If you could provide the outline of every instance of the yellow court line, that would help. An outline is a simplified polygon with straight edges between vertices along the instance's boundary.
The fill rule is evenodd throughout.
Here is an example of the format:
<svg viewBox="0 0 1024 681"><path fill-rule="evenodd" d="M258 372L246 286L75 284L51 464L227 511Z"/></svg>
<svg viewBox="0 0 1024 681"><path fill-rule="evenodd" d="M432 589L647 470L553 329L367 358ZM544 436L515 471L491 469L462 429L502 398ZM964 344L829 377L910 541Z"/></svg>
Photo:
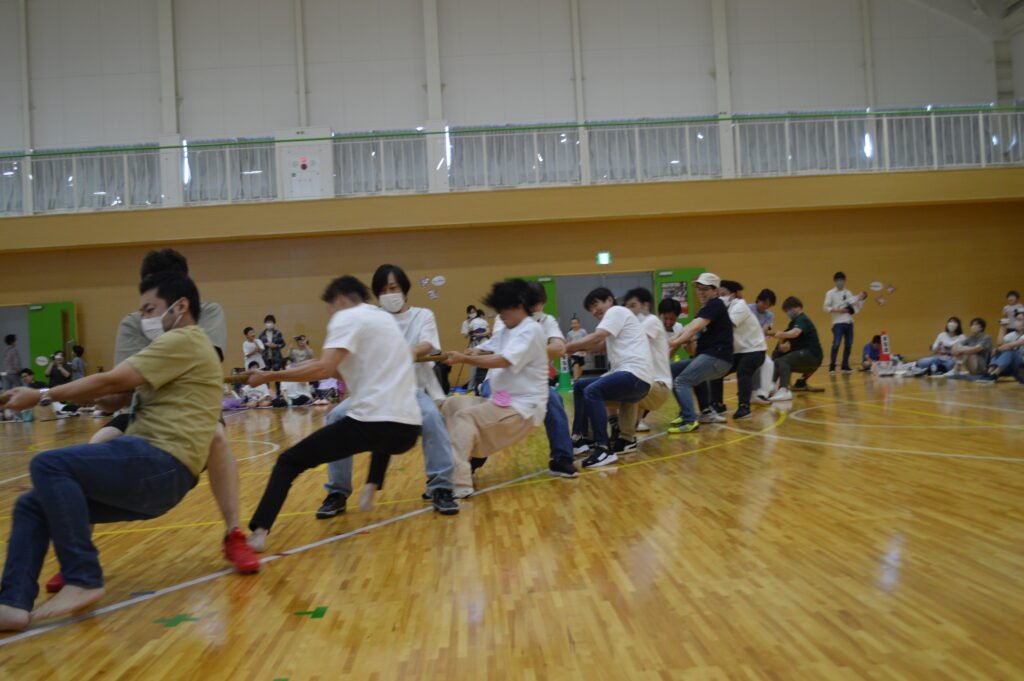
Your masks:
<svg viewBox="0 0 1024 681"><path fill-rule="evenodd" d="M745 441L752 438L757 437L778 427L787 420L787 415L783 412L776 421L767 427L744 436L692 450L639 461L630 462L608 469L583 471L580 477L603 473L612 470L621 470L637 466L646 465L697 454ZM93 537L158 531L172 529L183 529L203 527L222 524L220 520L152 527L132 528L94 533ZM562 481L557 477L533 479L517 483L506 485L503 489L535 484ZM374 506L382 506L421 501L417 498L411 498L381 502ZM309 510L300 512L281 513L278 518L291 517L311 514Z"/></svg>

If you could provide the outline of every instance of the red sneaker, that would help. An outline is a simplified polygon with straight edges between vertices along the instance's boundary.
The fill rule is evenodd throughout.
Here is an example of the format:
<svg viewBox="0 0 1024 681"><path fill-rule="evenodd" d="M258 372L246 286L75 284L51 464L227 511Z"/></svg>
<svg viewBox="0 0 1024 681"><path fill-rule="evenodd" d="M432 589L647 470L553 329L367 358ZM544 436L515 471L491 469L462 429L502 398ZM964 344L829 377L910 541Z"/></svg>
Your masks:
<svg viewBox="0 0 1024 681"><path fill-rule="evenodd" d="M62 590L65 585L65 582L61 572L59 572L46 582L45 588L48 593L57 593Z"/></svg>
<svg viewBox="0 0 1024 681"><path fill-rule="evenodd" d="M236 526L227 536L224 541L223 548L225 557L232 562L239 573L245 574L256 573L260 568L260 561L258 556L248 544L244 533Z"/></svg>

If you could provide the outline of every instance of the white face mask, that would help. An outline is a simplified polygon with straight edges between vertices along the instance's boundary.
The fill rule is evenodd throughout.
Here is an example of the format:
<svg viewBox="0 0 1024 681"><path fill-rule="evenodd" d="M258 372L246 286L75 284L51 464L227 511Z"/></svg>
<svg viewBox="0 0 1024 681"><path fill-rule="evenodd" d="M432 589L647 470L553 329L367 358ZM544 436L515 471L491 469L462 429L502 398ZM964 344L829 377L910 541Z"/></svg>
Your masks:
<svg viewBox="0 0 1024 681"><path fill-rule="evenodd" d="M947 329L950 334L955 333L957 328L957 324L953 322L951 322L947 324Z"/></svg>
<svg viewBox="0 0 1024 681"><path fill-rule="evenodd" d="M727 305L733 300L734 296L731 294L727 294L725 295L721 295L719 296L722 301Z"/></svg>
<svg viewBox="0 0 1024 681"><path fill-rule="evenodd" d="M399 313L405 303L405 296L401 293L387 293L379 296L378 298L381 308L393 314Z"/></svg>
<svg viewBox="0 0 1024 681"><path fill-rule="evenodd" d="M846 281L843 279L837 279L836 281L835 279L835 284L836 288L842 290L845 286Z"/></svg>
<svg viewBox="0 0 1024 681"><path fill-rule="evenodd" d="M266 322L265 325L266 329L271 330L274 328L275 324L272 322Z"/></svg>
<svg viewBox="0 0 1024 681"><path fill-rule="evenodd" d="M542 309L541 311L534 312L530 315L534 320L539 322L543 320L545 314Z"/></svg>
<svg viewBox="0 0 1024 681"><path fill-rule="evenodd" d="M154 341L165 332L163 325L163 319L173 308L176 303L181 301L175 301L160 317L144 318L141 321L142 330L147 339ZM180 320L180 316L175 321L171 328L176 328Z"/></svg>
<svg viewBox="0 0 1024 681"><path fill-rule="evenodd" d="M983 331L981 326L976 324L972 324L971 326L971 330L973 334L979 334Z"/></svg>

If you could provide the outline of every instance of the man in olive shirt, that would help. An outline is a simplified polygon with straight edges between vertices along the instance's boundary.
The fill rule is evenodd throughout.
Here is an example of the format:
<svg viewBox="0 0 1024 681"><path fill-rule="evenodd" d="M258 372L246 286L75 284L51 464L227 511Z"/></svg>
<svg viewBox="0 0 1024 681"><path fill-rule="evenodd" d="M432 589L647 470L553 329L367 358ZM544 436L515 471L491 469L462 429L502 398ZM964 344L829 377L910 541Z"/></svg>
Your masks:
<svg viewBox="0 0 1024 681"><path fill-rule="evenodd" d="M778 352L774 358L775 364L775 377L779 384L778 390L770 397L771 401L792 401L790 386L791 373L795 371L803 374L807 377L819 368L823 361L823 352L815 325L803 311L803 304L798 298L790 296L783 303L782 308L791 321L786 330L775 334L775 338L780 341Z"/></svg>
<svg viewBox="0 0 1024 681"><path fill-rule="evenodd" d="M207 462L210 488L225 523L226 532L223 542L223 554L241 573L251 573L259 570L258 558L249 548L239 524L239 475L223 422L216 429L209 445L209 456ZM142 314L137 311L124 316L118 327L115 346L115 366L146 348L160 333L160 327L145 323ZM187 259L176 250L167 248L149 252L141 262L140 279L173 272L188 276L189 272ZM196 317L197 325L208 335L221 361L227 340L227 332L223 308L215 302L203 301ZM126 433L132 418L131 407L114 418L92 436L89 444L100 444ZM134 397L130 394L121 396L119 401L112 398L105 400L101 406L113 409L128 403ZM46 589L52 592L59 591L63 584L60 573L47 582Z"/></svg>
<svg viewBox="0 0 1024 681"><path fill-rule="evenodd" d="M31 620L63 616L87 607L103 597L103 574L91 536L91 524L155 518L174 508L195 484L208 458L209 444L217 424L222 392L220 362L209 337L195 324L200 316L199 294L192 280L178 272L148 278L140 285L142 317L148 328L159 326L162 332L151 344L109 372L96 374L49 390L18 388L10 392L10 407L17 410L30 409L44 399L84 402L112 394L135 391L138 397L132 422L125 435L105 443L64 447L38 454L29 465L34 490L21 496L15 505L0 593L0 631L23 630ZM29 615L39 590L39 575L50 541L54 546L66 585L60 593Z"/></svg>

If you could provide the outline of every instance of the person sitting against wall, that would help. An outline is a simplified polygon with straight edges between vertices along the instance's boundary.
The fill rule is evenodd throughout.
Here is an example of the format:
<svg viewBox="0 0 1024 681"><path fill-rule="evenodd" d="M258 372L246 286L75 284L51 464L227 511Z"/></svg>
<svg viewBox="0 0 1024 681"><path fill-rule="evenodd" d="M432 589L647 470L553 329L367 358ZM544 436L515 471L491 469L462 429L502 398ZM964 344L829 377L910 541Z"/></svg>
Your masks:
<svg viewBox="0 0 1024 681"><path fill-rule="evenodd" d="M1024 358L1024 313L1018 313L1011 323L1011 330L1003 336L1001 344L996 348L996 352L985 374L981 377L981 381L993 383L1001 376L1012 376L1021 381L1019 376Z"/></svg>
<svg viewBox="0 0 1024 681"><path fill-rule="evenodd" d="M865 345L862 352L862 371L870 371L875 362L879 361L881 354L881 335L875 335L870 342Z"/></svg>
<svg viewBox="0 0 1024 681"><path fill-rule="evenodd" d="M965 339L960 318L952 315L947 321L945 329L939 333L931 346L932 355L918 360L908 373L907 376L936 375L944 374L954 369L955 361L952 352L953 347Z"/></svg>
<svg viewBox="0 0 1024 681"><path fill-rule="evenodd" d="M297 381L298 382L281 382L280 399L284 401L284 405L294 407L311 405L313 402L313 388L309 382ZM292 360L290 355L285 361L285 370L289 369L296 365L301 363Z"/></svg>
<svg viewBox="0 0 1024 681"><path fill-rule="evenodd" d="M993 344L991 336L985 332L987 324L983 318L977 317L970 321L971 334L953 346L952 351L956 366L945 375L949 377L955 377L959 375L970 375L979 376L986 373L992 352Z"/></svg>
<svg viewBox="0 0 1024 681"><path fill-rule="evenodd" d="M264 384L254 387L246 385L241 388L241 396L244 406L250 408L254 408L263 407L268 408L272 406L274 398L268 385ZM246 366L249 372L260 371L260 366L257 362L253 361Z"/></svg>
<svg viewBox="0 0 1024 681"><path fill-rule="evenodd" d="M1013 324L1016 317L1019 313L1024 312L1024 304L1020 304L1020 295L1018 291L1014 290L1009 290L1006 296L1006 300L1007 304L1002 308L1000 323L1000 337L1013 330Z"/></svg>

